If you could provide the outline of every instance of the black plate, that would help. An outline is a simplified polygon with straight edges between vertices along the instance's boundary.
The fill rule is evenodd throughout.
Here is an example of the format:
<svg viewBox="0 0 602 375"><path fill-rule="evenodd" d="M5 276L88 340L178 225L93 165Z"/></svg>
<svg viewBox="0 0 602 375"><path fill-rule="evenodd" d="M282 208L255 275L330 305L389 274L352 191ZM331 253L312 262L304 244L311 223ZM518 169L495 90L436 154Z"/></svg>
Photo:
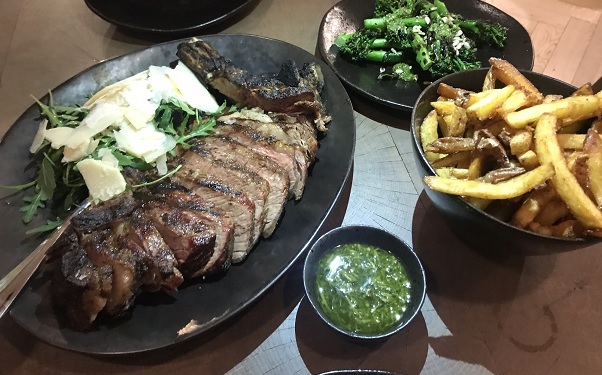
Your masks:
<svg viewBox="0 0 602 375"><path fill-rule="evenodd" d="M360 1L354 0L343 0L331 8L325 15L321 23L318 40L319 50L323 58L347 86L374 101L398 109L410 111L419 95L425 87L424 80L429 78L419 77L418 82L380 81L376 79L379 73L379 66L372 64L357 65L342 58L338 55L338 47L332 45L339 34L356 31L363 26L363 19L372 17L375 0ZM468 19L478 19L495 21L509 28L506 46L503 50L491 48L482 48L477 51L477 56L484 66L488 66L487 59L492 56L501 57L509 61L519 69L528 70L532 68L534 59L532 43L529 35L522 25L509 15L490 5L478 0L444 0L450 12L457 13Z"/></svg>
<svg viewBox="0 0 602 375"><path fill-rule="evenodd" d="M181 0L85 0L86 5L97 15L108 22L118 26L137 31L157 33L184 33L196 31L213 25L229 18L241 11L251 4L254 0L203 0L199 1Z"/></svg>
<svg viewBox="0 0 602 375"><path fill-rule="evenodd" d="M163 347L199 334L231 318L250 304L266 291L315 240L316 235L333 206L349 174L353 155L355 135L354 120L350 100L336 75L321 61L302 49L281 41L248 35L214 35L203 37L223 55L231 59L240 66L254 73L276 72L285 58L291 58L300 64L314 60L322 66L325 80L323 99L327 109L333 118L326 136L321 139L316 162L313 167L302 199L297 202L288 202L278 227L270 239L262 239L244 262L234 266L222 277L217 280L189 285L170 297L154 294L141 297L129 317L86 333L76 332L61 325L51 308L47 276L41 275L33 280L13 307L11 314L20 325L37 337L54 345L81 352L104 354L132 353ZM165 65L175 60L176 45L181 41L172 41L98 64L72 78L52 91L56 103L72 104L85 102L86 96L111 83L147 69L149 65ZM23 171L28 161L28 149L37 128L39 109L32 105L16 122L0 145L0 160L11 160L0 164L0 176L11 176L2 184L19 184L28 180ZM39 238L25 242L25 227L20 221L21 198L16 196L5 200L0 209L0 216L6 219L0 229L2 248L0 255L0 275L4 275L40 242ZM200 327L190 334L178 336L178 331L188 324L193 318Z"/></svg>

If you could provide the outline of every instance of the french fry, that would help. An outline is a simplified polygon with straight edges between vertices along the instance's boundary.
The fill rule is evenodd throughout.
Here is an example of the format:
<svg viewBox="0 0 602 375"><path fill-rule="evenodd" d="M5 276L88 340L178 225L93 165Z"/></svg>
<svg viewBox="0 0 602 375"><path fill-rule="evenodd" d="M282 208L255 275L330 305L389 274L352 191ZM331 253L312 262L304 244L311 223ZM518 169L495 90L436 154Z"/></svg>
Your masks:
<svg viewBox="0 0 602 375"><path fill-rule="evenodd" d="M510 63L505 60L497 58L490 58L489 61L494 77L507 85L512 85L516 88L525 92L531 105L539 103L543 100L543 96L539 90L521 73Z"/></svg>
<svg viewBox="0 0 602 375"><path fill-rule="evenodd" d="M534 169L509 180L496 184L472 180L460 180L444 178L437 176L426 176L422 179L426 185L433 190L449 194L486 199L508 199L518 197L528 192L536 186L543 183L554 175L554 167L550 164L544 164Z"/></svg>
<svg viewBox="0 0 602 375"><path fill-rule="evenodd" d="M482 91L485 91L495 89L496 83L496 79L493 73L493 69L491 68L490 68L487 73L484 80L482 88Z"/></svg>
<svg viewBox="0 0 602 375"><path fill-rule="evenodd" d="M520 228L547 235L562 237L602 236L602 91L594 93L591 84L584 84L566 97L553 93L544 95L519 71L506 60L490 58L491 67L483 81L481 92L473 92L443 84L437 89L440 96L432 105L436 114L435 135L430 143L422 142L424 151L441 158L430 162L438 175L423 178L424 183L433 190L459 196L468 203Z"/></svg>
<svg viewBox="0 0 602 375"><path fill-rule="evenodd" d="M438 101L430 103L439 116L439 123L441 127L442 134L446 137L451 136L459 136L465 133L467 118L466 111L464 108L457 106L454 102L448 101Z"/></svg>
<svg viewBox="0 0 602 375"><path fill-rule="evenodd" d="M579 221L573 219L571 220L567 220L558 224L551 226L543 226L538 223L534 222L529 224L529 229L537 233L546 235L550 236L570 238L568 237L577 237L581 236L584 231L584 229Z"/></svg>
<svg viewBox="0 0 602 375"><path fill-rule="evenodd" d="M515 133L510 140L509 144L510 148L511 154L515 155L519 155L523 154L531 149L532 139L533 139L531 131L526 130L522 130Z"/></svg>
<svg viewBox="0 0 602 375"><path fill-rule="evenodd" d="M602 206L602 140L598 134L594 130L590 129L588 132L585 142L584 150L588 156L587 160L588 180L590 190L598 207Z"/></svg>
<svg viewBox="0 0 602 375"><path fill-rule="evenodd" d="M570 214L570 211L566 205L562 200L558 199L553 199L544 206L539 214L535 217L534 221L541 225L546 226L551 226L563 218Z"/></svg>
<svg viewBox="0 0 602 375"><path fill-rule="evenodd" d="M438 175L442 177L451 178L462 179L466 179L468 174L468 169L464 168L444 167L442 168L438 168L435 170L437 174Z"/></svg>
<svg viewBox="0 0 602 375"><path fill-rule="evenodd" d="M557 140L561 148L567 150L582 150L584 145L585 138L585 134L557 134Z"/></svg>
<svg viewBox="0 0 602 375"><path fill-rule="evenodd" d="M510 95L514 92L515 88L513 85L508 85L503 88L490 90L488 92L487 96L466 108L466 113L469 118L476 118L482 121L494 117L496 111Z"/></svg>
<svg viewBox="0 0 602 375"><path fill-rule="evenodd" d="M529 150L524 153L519 155L517 155L517 160L518 159L522 166L529 170L536 168L539 164L539 160L536 153L532 150Z"/></svg>
<svg viewBox="0 0 602 375"><path fill-rule="evenodd" d="M591 83L585 83L572 93L571 96L594 95L594 92Z"/></svg>
<svg viewBox="0 0 602 375"><path fill-rule="evenodd" d="M513 224L521 228L526 228L530 223L534 221L538 214L542 211L543 207L556 196L556 191L549 185L547 184L540 188L532 191L520 207L515 213L512 219Z"/></svg>
<svg viewBox="0 0 602 375"><path fill-rule="evenodd" d="M540 104L514 112L506 114L504 117L505 121L513 128L520 129L530 124L535 122L545 113L552 113L564 123L568 125L573 122L582 120L597 116L600 111L600 101L597 96L593 95L587 96L580 96L564 98L550 103Z"/></svg>
<svg viewBox="0 0 602 375"><path fill-rule="evenodd" d="M489 90L485 91L483 91L476 93L473 92L469 94L468 99L464 104L464 108L467 108L475 104L479 101L489 95Z"/></svg>
<svg viewBox="0 0 602 375"><path fill-rule="evenodd" d="M529 104L529 100L526 93L522 90L516 90L505 100L497 111L499 116L504 116L504 115L515 111Z"/></svg>
<svg viewBox="0 0 602 375"><path fill-rule="evenodd" d="M435 141L439 138L438 133L438 128L437 115L434 109L430 112L429 112L423 121L420 128L420 139L423 149L427 145ZM445 156L445 155L429 152L425 152L425 156L429 162L432 162Z"/></svg>
<svg viewBox="0 0 602 375"><path fill-rule="evenodd" d="M544 113L537 123L535 130L535 140L536 150L539 160L542 165L552 165L555 172L551 178L552 183L558 194L567 205L575 217L588 228L602 229L602 213L590 199L583 190L575 177L571 172L568 167L557 139L556 131L558 122L558 118L554 115L549 113Z"/></svg>

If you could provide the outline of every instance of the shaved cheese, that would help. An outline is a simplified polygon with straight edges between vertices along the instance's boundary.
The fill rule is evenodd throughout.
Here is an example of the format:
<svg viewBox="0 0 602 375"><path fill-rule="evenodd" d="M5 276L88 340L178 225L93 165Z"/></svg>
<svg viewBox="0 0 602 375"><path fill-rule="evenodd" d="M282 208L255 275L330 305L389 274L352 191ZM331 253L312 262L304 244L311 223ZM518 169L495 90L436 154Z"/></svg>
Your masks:
<svg viewBox="0 0 602 375"><path fill-rule="evenodd" d="M64 163L76 161L80 160L86 156L90 155L96 148L99 144L99 140L94 140L88 139L88 140L79 145L77 148L73 148L65 147L63 151L63 157L61 161Z"/></svg>
<svg viewBox="0 0 602 375"><path fill-rule="evenodd" d="M75 129L67 127L56 127L58 128L46 129L45 136L46 140L51 141L51 148L57 149L65 145L66 141L70 138L73 133ZM78 145L74 146L77 147Z"/></svg>
<svg viewBox="0 0 602 375"><path fill-rule="evenodd" d="M194 73L183 63L179 61L175 68L168 71L168 75L180 92L185 102L186 102L191 106L207 113L214 113L218 111L219 105L215 99L198 79Z"/></svg>
<svg viewBox="0 0 602 375"><path fill-rule="evenodd" d="M121 127L119 131L114 132L114 134L118 147L137 157L143 157L143 155L162 148L163 144L166 139L165 133L158 131L151 125L145 127L138 130L126 125Z"/></svg>
<svg viewBox="0 0 602 375"><path fill-rule="evenodd" d="M76 167L81 173L88 188L91 197L95 200L105 201L114 197L125 191L126 187L126 183L124 178L118 168L108 163L99 160L91 159L85 159L77 163Z"/></svg>
<svg viewBox="0 0 602 375"><path fill-rule="evenodd" d="M35 153L37 151L44 141L47 128L48 121L49 120L45 119L41 121L39 125L38 130L30 147L30 151L31 153Z"/></svg>
<svg viewBox="0 0 602 375"><path fill-rule="evenodd" d="M98 101L107 101L107 99L111 97L132 82L135 81L147 78L148 76L148 69L135 75L122 80L105 87L92 96L84 105L84 107L89 107Z"/></svg>

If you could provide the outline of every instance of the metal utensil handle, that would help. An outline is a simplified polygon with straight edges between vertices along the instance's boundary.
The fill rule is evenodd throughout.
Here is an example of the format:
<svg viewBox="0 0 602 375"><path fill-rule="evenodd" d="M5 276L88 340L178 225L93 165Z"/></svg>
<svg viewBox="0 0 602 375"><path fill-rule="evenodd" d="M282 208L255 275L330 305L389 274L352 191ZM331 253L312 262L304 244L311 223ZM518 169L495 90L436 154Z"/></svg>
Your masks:
<svg viewBox="0 0 602 375"><path fill-rule="evenodd" d="M51 235L47 238L26 258L20 263L3 278L0 281L0 318L2 318L26 284L39 267L46 255L48 251L62 234L68 228L72 218L80 213L92 203L92 200L89 198L76 209L53 231Z"/></svg>

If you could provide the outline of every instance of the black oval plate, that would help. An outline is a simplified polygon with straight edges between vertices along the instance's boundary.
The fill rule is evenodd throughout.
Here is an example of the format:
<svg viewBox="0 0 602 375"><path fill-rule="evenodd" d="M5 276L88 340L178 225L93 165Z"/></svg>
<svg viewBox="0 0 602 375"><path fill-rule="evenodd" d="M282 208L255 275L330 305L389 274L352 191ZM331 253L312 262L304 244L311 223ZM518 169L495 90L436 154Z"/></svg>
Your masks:
<svg viewBox="0 0 602 375"><path fill-rule="evenodd" d="M266 291L312 243L339 195L350 171L355 141L354 117L350 101L340 81L328 66L301 48L276 40L246 35L214 35L203 37L221 53L243 68L255 73L277 72L282 62L290 57L300 64L314 60L321 65L325 80L323 100L333 119L328 132L320 141L316 162L310 172L305 192L300 202L288 202L279 225L271 238L261 240L243 263L233 266L221 279L189 285L170 296L155 294L141 296L128 317L84 333L74 331L61 325L51 306L48 277L41 274L28 285L11 310L11 315L24 328L39 338L54 345L76 351L99 354L113 354L137 352L164 347L202 333L231 318L250 304ZM179 40L161 44L98 64L75 76L52 91L55 102L68 105L85 102L87 96L108 84L130 76L145 69L150 65L166 65L176 60L175 51ZM0 164L0 176L15 176L1 184L18 184L28 181L23 172L29 160L28 148L38 127L38 108L33 104L16 122L0 145L0 159L13 161ZM21 197L16 196L6 200L0 208L0 216L6 219L0 229L2 241L0 256L0 275L4 275L31 251L40 242L40 238L26 240L25 227L20 220ZM190 334L178 335L178 331L187 325L193 319L199 327ZM37 218L39 223L45 218Z"/></svg>
<svg viewBox="0 0 602 375"><path fill-rule="evenodd" d="M86 5L97 15L106 21L120 27L137 31L166 34L175 33L187 33L211 26L227 19L240 12L253 3L253 0L229 0L225 1L219 0L186 1L182 0L165 0L165 5L157 1L149 2L142 0L85 0Z"/></svg>
<svg viewBox="0 0 602 375"><path fill-rule="evenodd" d="M357 30L363 26L363 20L372 16L375 0L360 1L354 0L343 0L331 8L323 17L320 28L318 42L318 47L322 57L348 87L374 101L401 110L410 111L419 95L426 86L423 78L419 76L418 82L386 81L380 81L376 79L379 73L379 66L372 64L364 64L360 65L349 62L338 55L338 47L332 45L339 34L352 32ZM478 0L444 0L450 12L457 13L468 19L478 19L494 21L508 27L508 34L506 46L503 50L491 48L482 48L477 51L477 56L484 66L488 66L488 58L493 56L506 59L519 69L530 70L533 66L534 57L533 48L529 34L522 25L509 15L490 5Z"/></svg>

